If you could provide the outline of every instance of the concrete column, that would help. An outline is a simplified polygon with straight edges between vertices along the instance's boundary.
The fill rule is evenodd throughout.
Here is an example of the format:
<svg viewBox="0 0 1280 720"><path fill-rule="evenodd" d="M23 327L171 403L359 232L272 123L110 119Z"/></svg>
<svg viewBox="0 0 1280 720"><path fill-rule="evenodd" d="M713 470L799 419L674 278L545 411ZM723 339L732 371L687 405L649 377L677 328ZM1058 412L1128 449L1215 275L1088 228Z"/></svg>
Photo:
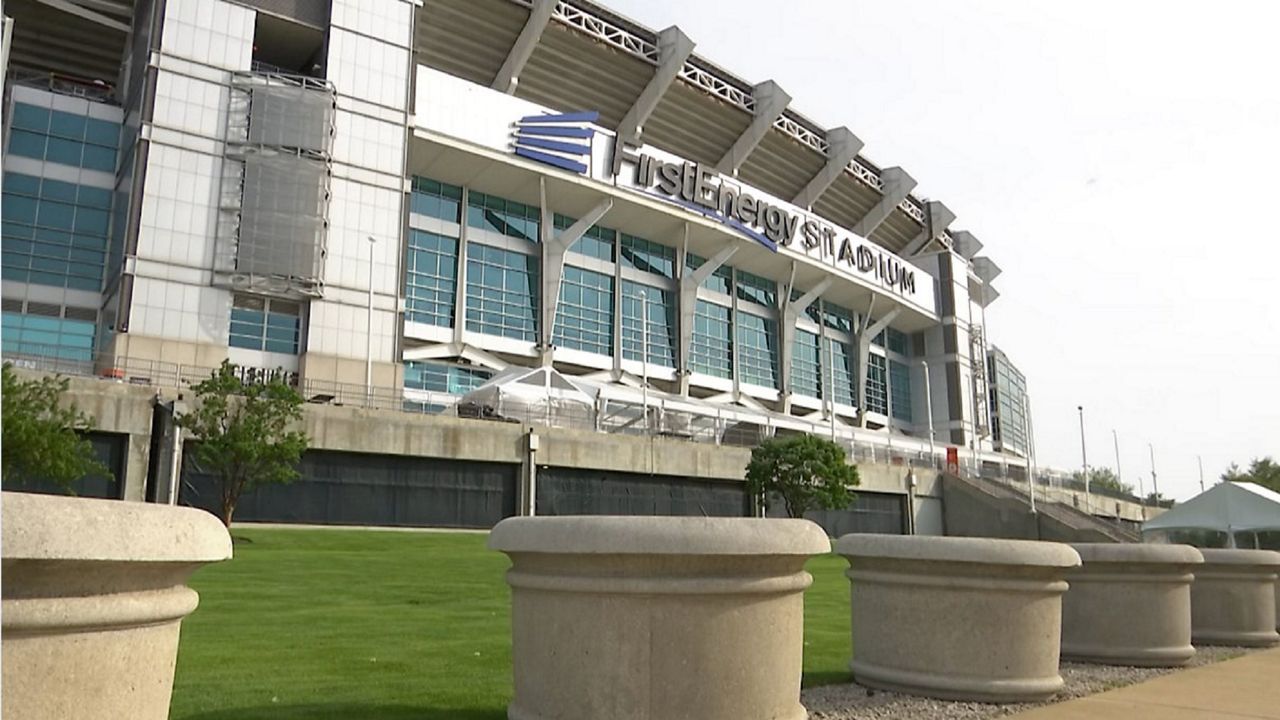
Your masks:
<svg viewBox="0 0 1280 720"><path fill-rule="evenodd" d="M1197 645L1217 645L1267 647L1280 643L1280 636L1277 632L1275 599L1277 576L1280 571L1280 552L1261 550L1201 549L1205 564L1196 569L1191 592L1191 612L1192 642Z"/></svg>
<svg viewBox="0 0 1280 720"><path fill-rule="evenodd" d="M529 17L510 50L491 86L492 88L508 94L513 94L518 83L518 76L531 56L552 16L558 0L533 0Z"/></svg>
<svg viewBox="0 0 1280 720"><path fill-rule="evenodd" d="M903 258L923 253L933 241L941 237L956 216L952 211L939 201L928 201L925 205L925 225L913 240L908 243L900 254Z"/></svg>
<svg viewBox="0 0 1280 720"><path fill-rule="evenodd" d="M739 169L749 155L757 146L790 102L791 97L771 80L760 83L753 88L754 114L752 121L715 166L721 174L736 176Z"/></svg>
<svg viewBox="0 0 1280 720"><path fill-rule="evenodd" d="M640 145L643 125L652 113L694 49L694 43L677 27L671 26L658 33L659 60L653 76L619 123L613 159L613 174L617 175L620 170L625 145Z"/></svg>
<svg viewBox="0 0 1280 720"><path fill-rule="evenodd" d="M541 223L540 241L541 263L540 302L541 314L539 326L539 347L542 365L549 366L552 362L554 327L559 289L563 276L564 260L569 248L605 215L612 207L612 199L605 199L567 229L557 232L553 226L554 215L546 201L545 177L541 181Z"/></svg>
<svg viewBox="0 0 1280 720"><path fill-rule="evenodd" d="M916 185L916 181L900 167L892 167L881 170L882 198L850 229L856 234L864 238L869 238L873 231L886 220Z"/></svg>
<svg viewBox="0 0 1280 720"><path fill-rule="evenodd" d="M827 160L823 167L807 184L796 197L792 199L792 204L801 207L809 208L845 170L849 163L854 160L864 145L847 127L838 127L828 131L826 138L828 147Z"/></svg>

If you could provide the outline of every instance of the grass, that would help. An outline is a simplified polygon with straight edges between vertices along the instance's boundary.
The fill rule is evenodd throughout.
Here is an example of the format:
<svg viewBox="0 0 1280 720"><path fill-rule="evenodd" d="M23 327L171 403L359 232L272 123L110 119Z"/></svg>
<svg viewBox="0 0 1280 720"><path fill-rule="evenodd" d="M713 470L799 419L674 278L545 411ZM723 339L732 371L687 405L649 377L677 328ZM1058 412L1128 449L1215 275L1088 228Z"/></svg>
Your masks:
<svg viewBox="0 0 1280 720"><path fill-rule="evenodd" d="M312 720L357 718L380 720L502 720L511 694L509 595L502 576L509 563L504 555L484 549L484 534L236 528L236 558L199 571L190 583L200 594L200 608L184 622L170 716L176 720ZM815 557L808 566L816 581L806 595L804 685L846 681L849 646L848 586L841 557Z"/></svg>

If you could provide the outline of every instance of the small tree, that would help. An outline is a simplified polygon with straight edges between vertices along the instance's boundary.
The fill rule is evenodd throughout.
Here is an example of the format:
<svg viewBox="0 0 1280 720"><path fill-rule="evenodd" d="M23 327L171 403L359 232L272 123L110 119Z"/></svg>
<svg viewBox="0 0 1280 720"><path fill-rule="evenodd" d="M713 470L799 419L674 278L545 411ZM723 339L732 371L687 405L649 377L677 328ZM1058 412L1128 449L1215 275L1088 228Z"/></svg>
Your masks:
<svg viewBox="0 0 1280 720"><path fill-rule="evenodd" d="M1266 457L1253 459L1248 470L1243 471L1233 462L1222 476L1223 481L1240 482L1249 482L1257 484L1280 493L1280 464L1275 463L1270 456Z"/></svg>
<svg viewBox="0 0 1280 720"><path fill-rule="evenodd" d="M0 420L0 443L4 447L0 462L0 483L7 486L16 480L30 478L46 478L70 492L72 483L89 475L112 475L106 466L97 460L90 442L80 434L92 429L91 420L72 403L64 404L59 402L69 385L69 379L51 376L26 381L18 377L9 362L2 366L2 408Z"/></svg>
<svg viewBox="0 0 1280 720"><path fill-rule="evenodd" d="M1089 481L1091 489L1096 488L1102 488L1131 495L1135 493L1132 485L1121 482L1109 467L1095 467L1089 469ZM1083 484L1083 474L1080 470L1072 473L1072 478Z"/></svg>
<svg viewBox="0 0 1280 720"><path fill-rule="evenodd" d="M808 434L771 438L753 449L746 473L747 491L760 498L767 511L771 495L781 496L790 517L799 519L807 511L814 508L835 509L847 507L854 497L848 488L859 484L857 468L848 464L842 447L826 439Z"/></svg>
<svg viewBox="0 0 1280 720"><path fill-rule="evenodd" d="M265 382L248 382L242 379L235 364L225 360L207 379L193 387L196 397L196 409L177 418L179 426L190 431L198 444L193 451L197 467L220 480L221 520L229 527L238 502L244 492L258 486L291 482L298 477L296 466L308 443L305 433L291 429L301 420L303 397L280 377L273 377Z"/></svg>

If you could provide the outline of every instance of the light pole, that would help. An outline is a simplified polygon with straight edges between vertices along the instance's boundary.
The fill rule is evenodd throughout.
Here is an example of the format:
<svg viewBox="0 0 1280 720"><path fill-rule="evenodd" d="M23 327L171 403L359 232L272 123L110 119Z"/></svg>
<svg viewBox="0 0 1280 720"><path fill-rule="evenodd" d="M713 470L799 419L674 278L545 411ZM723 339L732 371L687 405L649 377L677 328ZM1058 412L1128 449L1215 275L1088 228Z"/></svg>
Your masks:
<svg viewBox="0 0 1280 720"><path fill-rule="evenodd" d="M1117 430L1113 429L1112 431L1116 462L1116 477L1117 483L1120 483L1122 478L1121 471L1120 453L1119 451Z"/></svg>
<svg viewBox="0 0 1280 720"><path fill-rule="evenodd" d="M1028 487L1032 513L1036 513L1035 480L1035 462L1032 449L1031 432L1031 423L1029 405L1029 395L1023 391L1023 416L1024 450L1027 462L1027 469Z"/></svg>
<svg viewBox="0 0 1280 720"><path fill-rule="evenodd" d="M1154 452L1152 444L1149 442L1149 448L1151 468L1151 474L1153 485L1153 492L1157 507L1159 506L1160 495L1158 491L1158 486L1157 475L1154 463Z"/></svg>
<svg viewBox="0 0 1280 720"><path fill-rule="evenodd" d="M372 362L374 335L373 322L374 282L374 257L376 246L376 239L371 234L368 238L370 251L369 258L369 282L367 300L367 327L366 370L366 404L371 406L373 393L372 384Z"/></svg>
<svg viewBox="0 0 1280 720"><path fill-rule="evenodd" d="M648 412L648 385L647 355L648 319L647 293L642 289L639 293L642 307L641 311L642 333L641 343L642 387L642 397L645 433L650 434L650 426Z"/></svg>
<svg viewBox="0 0 1280 720"><path fill-rule="evenodd" d="M937 469L937 460L935 452L935 431L932 410L931 391L929 371L929 367L927 361L921 359L920 363L923 370L926 407L927 424L929 441L929 449L931 466Z"/></svg>
<svg viewBox="0 0 1280 720"><path fill-rule="evenodd" d="M1089 478L1085 439L1085 432L1083 410L1083 406L1078 406L1081 440L1082 464L1083 477L1085 485L1086 500L1086 511L1091 514L1090 480Z"/></svg>
<svg viewBox="0 0 1280 720"><path fill-rule="evenodd" d="M1200 455L1197 455L1197 459L1199 472L1199 479L1200 489L1203 494L1204 491L1204 480L1202 459Z"/></svg>

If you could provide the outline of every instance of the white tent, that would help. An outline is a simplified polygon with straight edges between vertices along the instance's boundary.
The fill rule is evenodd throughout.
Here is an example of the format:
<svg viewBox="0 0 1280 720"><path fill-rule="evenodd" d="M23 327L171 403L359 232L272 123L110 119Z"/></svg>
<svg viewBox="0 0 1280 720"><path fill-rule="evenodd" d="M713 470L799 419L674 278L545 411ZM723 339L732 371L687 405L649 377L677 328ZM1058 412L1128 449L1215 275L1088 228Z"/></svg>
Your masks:
<svg viewBox="0 0 1280 720"><path fill-rule="evenodd" d="M462 396L451 409L457 415L542 423L562 427L576 427L593 428L595 424L597 386L566 376L551 368L532 368L512 367L496 375L487 382Z"/></svg>
<svg viewBox="0 0 1280 720"><path fill-rule="evenodd" d="M1280 531L1280 494L1253 483L1221 482L1212 488L1143 524L1143 535L1159 531L1194 530L1208 530L1228 533L1229 543L1234 546L1235 533L1246 532Z"/></svg>

